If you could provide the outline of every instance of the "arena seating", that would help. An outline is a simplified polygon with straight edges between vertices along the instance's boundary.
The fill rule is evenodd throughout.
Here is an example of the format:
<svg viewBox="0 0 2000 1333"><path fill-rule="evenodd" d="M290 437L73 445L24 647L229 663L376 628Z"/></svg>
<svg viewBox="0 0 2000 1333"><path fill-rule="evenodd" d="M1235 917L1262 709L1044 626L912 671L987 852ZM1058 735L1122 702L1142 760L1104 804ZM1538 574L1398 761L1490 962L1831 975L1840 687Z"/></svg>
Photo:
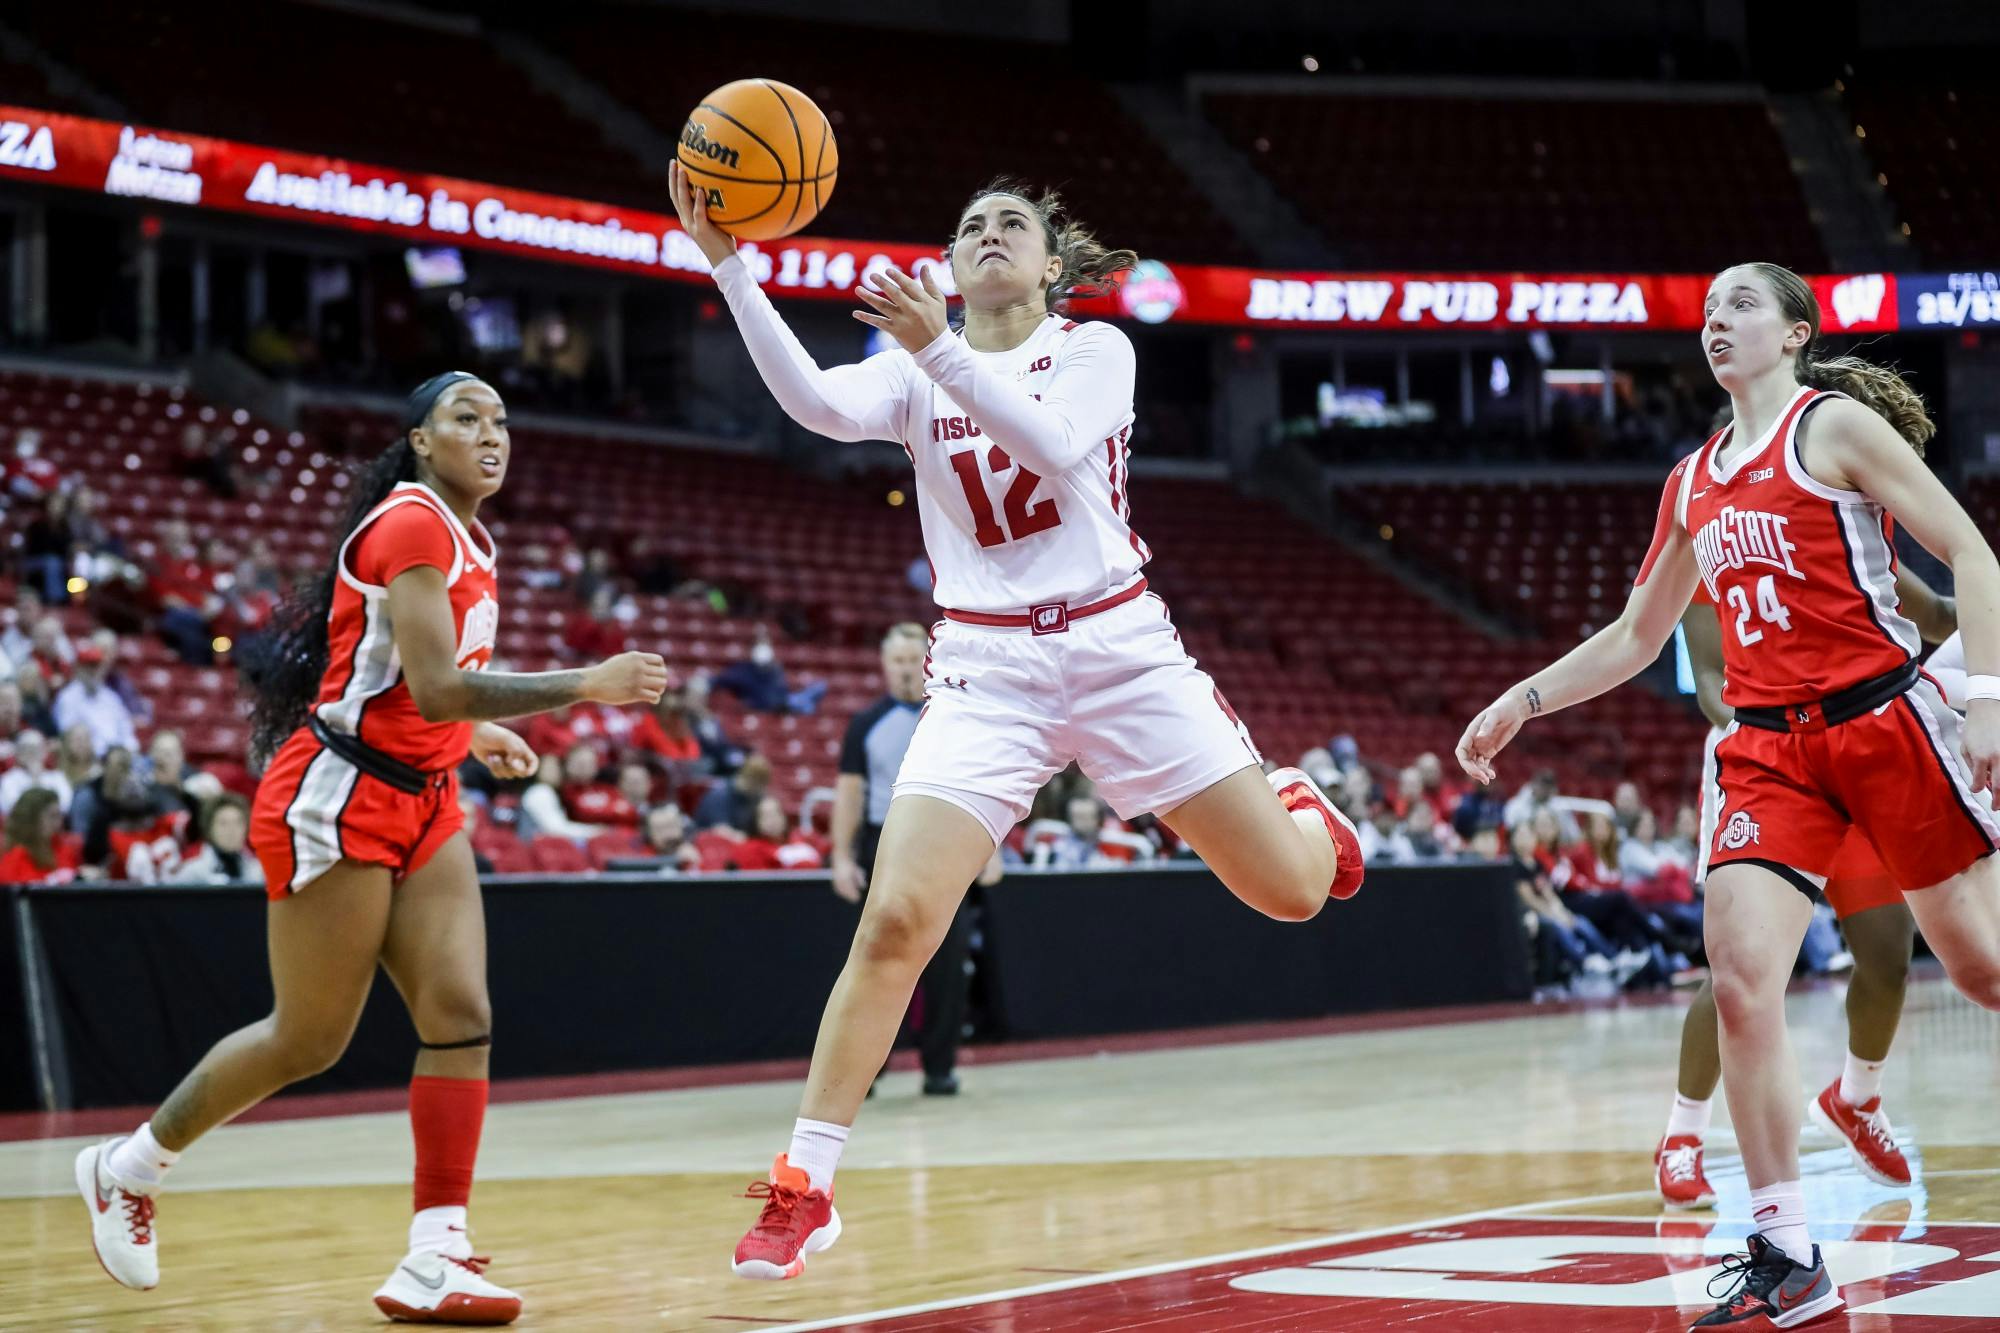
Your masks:
<svg viewBox="0 0 2000 1333"><path fill-rule="evenodd" d="M748 15L628 6L609 22L602 13L556 12L540 20L534 35L669 134L676 134L690 109L721 80L717 71L751 71L792 84L810 95L833 122L842 166L834 197L815 231L837 236L945 242L968 194L999 172L1057 187L1106 242L1172 261L1250 262L1229 224L1097 81L1068 69L1065 52L1025 43L832 25L788 24L784 40L774 43L771 27ZM1004 106L986 96L971 75L975 69L1006 69L1011 87Z"/></svg>
<svg viewBox="0 0 2000 1333"><path fill-rule="evenodd" d="M277 47L247 39L241 12L230 6L130 4L109 17L103 5L42 5L35 10L34 37L50 54L116 94L135 116L169 128L352 157L361 161L621 202L664 207L664 180L638 173L635 162L475 36L448 28L420 27L351 9L299 4L284 5L284 44Z"/></svg>
<svg viewBox="0 0 2000 1333"><path fill-rule="evenodd" d="M92 114L91 109L58 93L49 85L42 69L34 64L19 62L0 52L0 96L0 100L10 104L53 111L87 115Z"/></svg>
<svg viewBox="0 0 2000 1333"><path fill-rule="evenodd" d="M1782 146L1760 101L1724 102L1216 93L1203 99L1207 113L1332 242L1343 266L1446 270L1464 267L1706 271L1755 254L1810 272L1824 267L1825 257Z"/></svg>
<svg viewBox="0 0 2000 1333"><path fill-rule="evenodd" d="M1923 256L1936 264L1978 266L1991 264L1995 232L2000 229L2000 174L1993 161L2000 148L2000 95L1978 78L1942 79L1934 75L1907 78L1858 76L1847 86L1846 102L1856 125L1865 132L1864 149L1886 178L1889 194Z"/></svg>

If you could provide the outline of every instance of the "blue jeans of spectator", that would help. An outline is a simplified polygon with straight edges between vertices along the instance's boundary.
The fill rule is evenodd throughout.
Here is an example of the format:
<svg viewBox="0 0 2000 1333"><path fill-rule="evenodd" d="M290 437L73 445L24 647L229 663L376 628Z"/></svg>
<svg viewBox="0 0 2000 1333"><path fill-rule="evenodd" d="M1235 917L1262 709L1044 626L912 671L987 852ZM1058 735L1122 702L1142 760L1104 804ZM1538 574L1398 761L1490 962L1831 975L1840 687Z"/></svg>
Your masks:
<svg viewBox="0 0 2000 1333"><path fill-rule="evenodd" d="M66 604L69 599L67 589L67 563L63 556L52 554L23 557L22 564L24 577L37 586L46 605Z"/></svg>
<svg viewBox="0 0 2000 1333"><path fill-rule="evenodd" d="M186 607L175 607L162 611L158 625L159 633L183 662L194 665L209 665L213 659L213 637L207 622L196 612Z"/></svg>

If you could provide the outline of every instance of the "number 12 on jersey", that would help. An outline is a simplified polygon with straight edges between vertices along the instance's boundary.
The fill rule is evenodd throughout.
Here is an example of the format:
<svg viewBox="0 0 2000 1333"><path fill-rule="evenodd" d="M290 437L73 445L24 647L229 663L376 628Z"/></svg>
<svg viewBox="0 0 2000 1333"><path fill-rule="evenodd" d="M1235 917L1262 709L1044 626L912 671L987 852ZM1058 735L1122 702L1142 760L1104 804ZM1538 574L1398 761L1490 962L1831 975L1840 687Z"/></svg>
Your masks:
<svg viewBox="0 0 2000 1333"><path fill-rule="evenodd" d="M1754 611L1766 625L1775 625L1781 631L1790 631L1790 614L1777 595L1774 576L1766 574L1759 579L1756 586ZM1727 589L1726 600L1736 612L1735 630L1740 643L1746 646L1760 641L1764 636L1764 630L1748 628L1753 609L1751 597L1742 584Z"/></svg>
<svg viewBox="0 0 2000 1333"><path fill-rule="evenodd" d="M951 454L949 460L969 504L975 522L975 537L981 546L991 548L1059 526L1062 520L1053 497L1030 503L1043 478L1017 463L997 444L982 451L976 448ZM1006 528L996 520L981 463L982 452L987 466L996 478L1011 470L1017 472L1003 499Z"/></svg>

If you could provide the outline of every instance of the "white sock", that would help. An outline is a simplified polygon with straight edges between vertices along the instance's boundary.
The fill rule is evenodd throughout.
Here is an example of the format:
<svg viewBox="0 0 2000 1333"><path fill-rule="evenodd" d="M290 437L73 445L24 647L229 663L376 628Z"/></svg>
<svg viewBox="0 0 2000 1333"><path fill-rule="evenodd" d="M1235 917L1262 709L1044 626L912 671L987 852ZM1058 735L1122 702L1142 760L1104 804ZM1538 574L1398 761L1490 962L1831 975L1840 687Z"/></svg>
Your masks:
<svg viewBox="0 0 2000 1333"><path fill-rule="evenodd" d="M1848 1052L1837 1096L1850 1106L1860 1106L1877 1097L1880 1093L1885 1061L1867 1062Z"/></svg>
<svg viewBox="0 0 2000 1333"><path fill-rule="evenodd" d="M1666 1138L1691 1136L1699 1140L1704 1138L1712 1117L1713 1098L1694 1100L1677 1093L1666 1131Z"/></svg>
<svg viewBox="0 0 2000 1333"><path fill-rule="evenodd" d="M787 1158L790 1165L807 1172L812 1189L830 1192L839 1160L850 1132L847 1126L801 1118L796 1121Z"/></svg>
<svg viewBox="0 0 2000 1333"><path fill-rule="evenodd" d="M168 1172L181 1156L179 1152L167 1150L157 1143L150 1128L150 1122L146 1122L112 1150L105 1165L110 1174L121 1182L141 1186L146 1193L156 1192L163 1184Z"/></svg>
<svg viewBox="0 0 2000 1333"><path fill-rule="evenodd" d="M417 1211L412 1218L409 1231L410 1253L439 1253L461 1258L469 1257L472 1252L467 1223L468 1208L462 1206L437 1206Z"/></svg>
<svg viewBox="0 0 2000 1333"><path fill-rule="evenodd" d="M1801 1181L1795 1180L1754 1189L1751 1195L1751 1214L1755 1228L1769 1243L1800 1265L1811 1265L1812 1249L1806 1222Z"/></svg>

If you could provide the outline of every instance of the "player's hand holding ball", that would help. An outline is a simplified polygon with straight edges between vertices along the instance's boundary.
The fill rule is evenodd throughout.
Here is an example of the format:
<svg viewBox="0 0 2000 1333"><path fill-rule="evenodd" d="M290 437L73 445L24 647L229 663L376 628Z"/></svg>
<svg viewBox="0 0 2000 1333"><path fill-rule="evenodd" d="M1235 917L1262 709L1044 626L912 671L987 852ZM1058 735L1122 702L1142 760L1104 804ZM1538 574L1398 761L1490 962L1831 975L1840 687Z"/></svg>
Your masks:
<svg viewBox="0 0 2000 1333"><path fill-rule="evenodd" d="M1471 721L1458 744L1456 754L1463 770L1474 779L1483 783L1492 782L1496 775L1493 761L1532 714L1527 702L1527 692L1517 686L1502 695Z"/></svg>
<svg viewBox="0 0 2000 1333"><path fill-rule="evenodd" d="M474 727L471 744L471 753L497 777L503 779L523 778L533 775L537 765L537 754L519 735L507 728L491 722L481 722Z"/></svg>
<svg viewBox="0 0 2000 1333"><path fill-rule="evenodd" d="M696 243L712 267L717 266L736 252L736 240L711 221L705 193L695 185L684 168L676 161L668 165L670 190L678 218L683 229Z"/></svg>
<svg viewBox="0 0 2000 1333"><path fill-rule="evenodd" d="M657 654L627 651L586 669L584 695L589 701L614 706L636 703L655 704L664 692L669 677L664 659Z"/></svg>
<svg viewBox="0 0 2000 1333"><path fill-rule="evenodd" d="M906 350L914 354L924 349L948 329L946 298L933 279L931 269L925 268L920 280L912 277L893 264L873 274L855 289L855 294L871 309L854 312L855 318L889 334Z"/></svg>

